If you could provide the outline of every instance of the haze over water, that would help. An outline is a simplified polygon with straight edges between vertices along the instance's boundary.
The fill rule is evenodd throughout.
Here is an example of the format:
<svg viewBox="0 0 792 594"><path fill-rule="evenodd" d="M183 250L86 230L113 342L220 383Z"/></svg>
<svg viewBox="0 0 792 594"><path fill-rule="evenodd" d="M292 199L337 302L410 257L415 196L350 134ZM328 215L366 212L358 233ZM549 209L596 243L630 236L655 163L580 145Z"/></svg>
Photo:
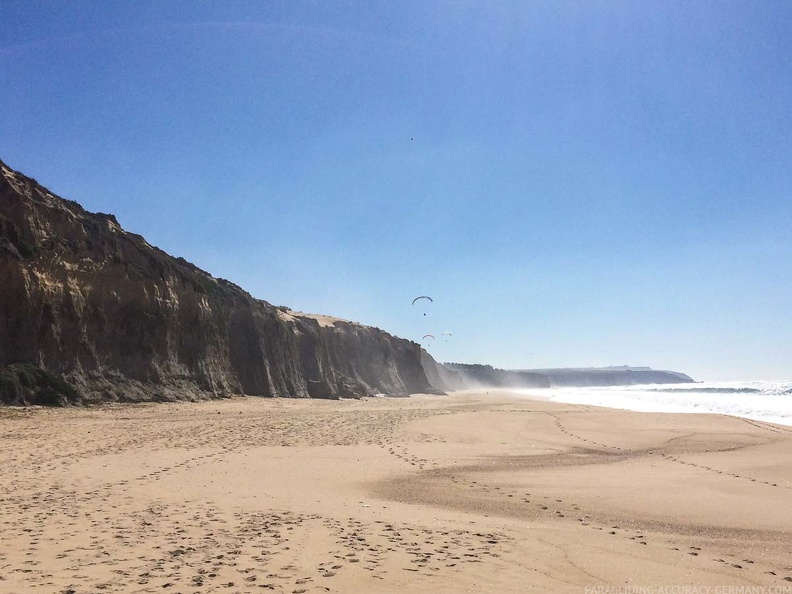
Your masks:
<svg viewBox="0 0 792 594"><path fill-rule="evenodd" d="M582 404L647 412L722 414L792 426L792 381L751 381L747 382L700 382L696 383L574 388L527 389L519 392L559 402Z"/></svg>

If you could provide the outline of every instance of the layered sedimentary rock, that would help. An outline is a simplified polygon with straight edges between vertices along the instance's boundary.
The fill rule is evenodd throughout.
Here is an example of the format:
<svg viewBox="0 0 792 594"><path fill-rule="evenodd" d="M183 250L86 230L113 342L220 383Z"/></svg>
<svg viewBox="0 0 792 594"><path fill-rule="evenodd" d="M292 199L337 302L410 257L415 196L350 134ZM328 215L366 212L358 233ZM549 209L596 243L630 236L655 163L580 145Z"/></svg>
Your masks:
<svg viewBox="0 0 792 594"><path fill-rule="evenodd" d="M372 327L326 317L301 314L254 298L235 284L215 277L182 259L173 257L147 243L142 237L123 230L113 215L88 213L76 202L64 200L0 162L0 368L14 364L33 365L69 382L86 402L194 399L240 394L263 396L333 398L376 394L397 395L433 391L422 368L420 346Z"/></svg>

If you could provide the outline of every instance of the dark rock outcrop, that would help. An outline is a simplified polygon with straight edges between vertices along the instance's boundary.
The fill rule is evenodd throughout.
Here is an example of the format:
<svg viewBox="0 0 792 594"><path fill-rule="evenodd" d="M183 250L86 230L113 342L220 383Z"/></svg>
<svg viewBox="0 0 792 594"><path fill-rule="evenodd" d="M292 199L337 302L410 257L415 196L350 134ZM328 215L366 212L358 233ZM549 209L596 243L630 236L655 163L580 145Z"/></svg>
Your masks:
<svg viewBox="0 0 792 594"><path fill-rule="evenodd" d="M112 215L89 213L75 202L59 198L29 178L0 163L0 367L27 363L67 381L85 402L199 399L237 394L265 396L326 398L359 397L371 394L402 395L419 392L436 392L423 373L420 346L377 329L342 320L297 313L256 299L231 282L215 278L181 258L174 258L147 243L141 236L124 231Z"/></svg>

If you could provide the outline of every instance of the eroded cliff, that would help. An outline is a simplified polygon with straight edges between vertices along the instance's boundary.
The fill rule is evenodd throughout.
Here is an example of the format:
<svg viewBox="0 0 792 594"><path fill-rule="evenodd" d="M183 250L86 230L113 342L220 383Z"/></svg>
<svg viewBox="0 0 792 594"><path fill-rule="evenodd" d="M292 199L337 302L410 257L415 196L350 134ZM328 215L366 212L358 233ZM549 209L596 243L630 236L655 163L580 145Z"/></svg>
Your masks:
<svg viewBox="0 0 792 594"><path fill-rule="evenodd" d="M326 317L301 314L256 299L232 283L214 277L182 259L173 257L147 243L142 237L123 230L113 215L88 213L76 202L61 199L33 180L0 163L0 367L16 364L32 364L68 381L80 395L71 399L91 402L196 399L241 394L264 396L329 398L366 396L372 394L400 395L433 391L423 371L419 346L372 327Z"/></svg>

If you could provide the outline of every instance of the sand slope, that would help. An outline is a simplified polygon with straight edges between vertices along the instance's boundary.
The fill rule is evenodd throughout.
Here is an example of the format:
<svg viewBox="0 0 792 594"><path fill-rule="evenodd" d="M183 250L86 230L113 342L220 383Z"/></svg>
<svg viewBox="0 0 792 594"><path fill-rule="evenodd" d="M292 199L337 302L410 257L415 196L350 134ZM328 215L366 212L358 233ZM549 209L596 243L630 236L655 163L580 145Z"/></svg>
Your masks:
<svg viewBox="0 0 792 594"><path fill-rule="evenodd" d="M643 414L531 400L501 393L344 401L271 400L248 398L198 403L108 406L88 409L0 409L0 592L469 592L582 592L587 585L766 585L792 588L792 429L721 416Z"/></svg>

